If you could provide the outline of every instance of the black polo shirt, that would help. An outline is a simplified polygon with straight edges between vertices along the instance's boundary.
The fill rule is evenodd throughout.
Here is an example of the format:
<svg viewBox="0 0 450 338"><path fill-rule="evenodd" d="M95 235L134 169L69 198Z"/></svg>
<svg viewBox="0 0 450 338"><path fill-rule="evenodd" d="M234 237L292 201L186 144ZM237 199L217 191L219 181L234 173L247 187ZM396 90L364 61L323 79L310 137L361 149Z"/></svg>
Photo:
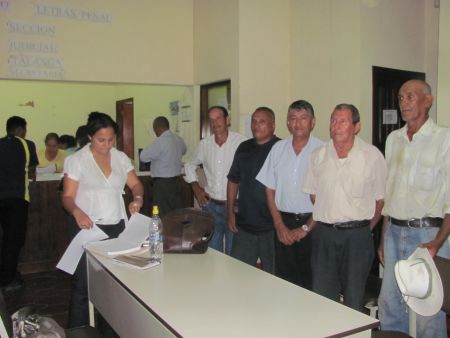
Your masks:
<svg viewBox="0 0 450 338"><path fill-rule="evenodd" d="M25 198L25 184L26 180L25 176L26 154L23 143L17 137L11 136L0 138L0 199L11 198ZM26 140L30 155L29 166L36 166L38 162L35 145L32 141Z"/></svg>
<svg viewBox="0 0 450 338"><path fill-rule="evenodd" d="M255 179L264 163L273 145L281 139L275 136L271 140L264 144L257 144L254 138L243 142L237 148L229 173L227 177L231 182L239 184L238 212L236 215L236 224L240 227L247 231L256 233L275 229L273 228L273 221L266 201L265 186Z"/></svg>

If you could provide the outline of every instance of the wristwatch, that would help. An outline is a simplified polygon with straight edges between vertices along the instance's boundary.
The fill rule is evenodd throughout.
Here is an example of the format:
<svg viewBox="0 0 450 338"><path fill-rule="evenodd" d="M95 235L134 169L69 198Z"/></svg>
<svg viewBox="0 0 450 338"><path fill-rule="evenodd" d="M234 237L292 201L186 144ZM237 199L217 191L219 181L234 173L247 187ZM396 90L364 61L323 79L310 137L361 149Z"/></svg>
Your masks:
<svg viewBox="0 0 450 338"><path fill-rule="evenodd" d="M306 224L305 224L301 226L301 229L306 232L309 232L310 229L308 225Z"/></svg>

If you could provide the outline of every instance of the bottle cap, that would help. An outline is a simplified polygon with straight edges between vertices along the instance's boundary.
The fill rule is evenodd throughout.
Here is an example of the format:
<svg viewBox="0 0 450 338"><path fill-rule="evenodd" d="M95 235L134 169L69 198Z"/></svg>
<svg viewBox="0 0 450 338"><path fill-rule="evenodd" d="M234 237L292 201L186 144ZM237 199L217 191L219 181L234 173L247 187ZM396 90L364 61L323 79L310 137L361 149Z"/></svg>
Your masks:
<svg viewBox="0 0 450 338"><path fill-rule="evenodd" d="M155 215L159 215L159 210L157 205L154 205L153 207L152 214Z"/></svg>

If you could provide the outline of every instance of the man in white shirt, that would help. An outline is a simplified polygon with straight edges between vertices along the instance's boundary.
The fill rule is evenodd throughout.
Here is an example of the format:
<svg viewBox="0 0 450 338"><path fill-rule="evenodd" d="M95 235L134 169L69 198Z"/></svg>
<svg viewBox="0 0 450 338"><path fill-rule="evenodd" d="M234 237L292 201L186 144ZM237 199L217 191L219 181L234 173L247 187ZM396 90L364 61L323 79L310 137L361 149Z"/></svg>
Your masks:
<svg viewBox="0 0 450 338"><path fill-rule="evenodd" d="M313 280L313 291L338 302L342 293L344 298L344 304L357 310L363 311L363 300L367 278L374 258L374 249L371 230L380 219L385 189L386 167L383 156L379 150L356 136L360 129L360 116L357 108L350 104L340 104L335 107L330 120L330 128L331 140L315 151L311 156L302 191L310 194L314 205L313 216L312 249L311 260Z"/></svg>
<svg viewBox="0 0 450 338"><path fill-rule="evenodd" d="M209 243L210 247L222 252L224 248L224 237L225 239L225 253L230 255L233 234L228 228L226 200L227 178L234 156L236 150L240 143L247 139L242 135L228 130L230 119L227 109L221 106L213 106L208 111L208 116L211 129L213 134L205 139L201 140L194 152L191 160L185 164L185 169L186 181L191 184L195 196L200 206L214 216L215 222L214 233ZM203 165L207 183L203 189L199 184L196 170L199 165Z"/></svg>
<svg viewBox="0 0 450 338"><path fill-rule="evenodd" d="M186 152L186 145L182 138L170 131L170 125L168 119L162 115L153 120L153 129L157 137L157 139L140 153L140 160L143 162L151 162L151 173L153 182L152 197L152 205L158 205L161 216L168 212L182 207L180 178L182 166L182 157Z"/></svg>
<svg viewBox="0 0 450 338"><path fill-rule="evenodd" d="M311 246L309 237L299 242L300 237L308 228L307 223L311 221L312 204L308 194L304 194L301 190L308 161L312 152L324 143L310 134L315 124L314 110L311 104L304 100L297 100L290 105L287 115L287 128L291 134L289 138L277 142L272 148L256 179L262 183L265 187L267 201L273 221L277 236L275 243L275 275L307 289L311 289L311 277L310 256Z"/></svg>
<svg viewBox="0 0 450 338"><path fill-rule="evenodd" d="M408 333L409 325L407 304L403 301L394 276L394 266L397 261L408 258L418 246L427 248L432 256L438 255L450 259L450 248L447 239L450 232L450 130L436 125L428 113L433 101L430 85L420 80L412 80L403 84L399 91L398 98L402 119L407 123L404 127L392 132L387 138L385 151L388 170L385 204L383 211L384 218L383 235L379 250L380 261L384 263L384 274L379 303L381 326L382 330L394 330ZM424 317L417 315L417 337L447 337L445 313L441 311L434 316Z"/></svg>

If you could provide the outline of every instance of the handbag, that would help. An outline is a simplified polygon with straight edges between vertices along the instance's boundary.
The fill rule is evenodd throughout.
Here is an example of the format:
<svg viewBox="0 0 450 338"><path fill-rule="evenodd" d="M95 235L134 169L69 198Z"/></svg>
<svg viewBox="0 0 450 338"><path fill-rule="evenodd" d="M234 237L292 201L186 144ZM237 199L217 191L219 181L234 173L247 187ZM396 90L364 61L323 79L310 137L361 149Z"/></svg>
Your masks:
<svg viewBox="0 0 450 338"><path fill-rule="evenodd" d="M164 252L167 253L189 253L198 254L205 253L208 247L208 243L212 236L214 229L214 217L209 213L202 210L191 208L185 208L172 211L160 217L163 224Z"/></svg>
<svg viewBox="0 0 450 338"><path fill-rule="evenodd" d="M54 319L36 314L31 307L23 307L17 311L11 316L13 323L13 338L66 338L65 331Z"/></svg>

